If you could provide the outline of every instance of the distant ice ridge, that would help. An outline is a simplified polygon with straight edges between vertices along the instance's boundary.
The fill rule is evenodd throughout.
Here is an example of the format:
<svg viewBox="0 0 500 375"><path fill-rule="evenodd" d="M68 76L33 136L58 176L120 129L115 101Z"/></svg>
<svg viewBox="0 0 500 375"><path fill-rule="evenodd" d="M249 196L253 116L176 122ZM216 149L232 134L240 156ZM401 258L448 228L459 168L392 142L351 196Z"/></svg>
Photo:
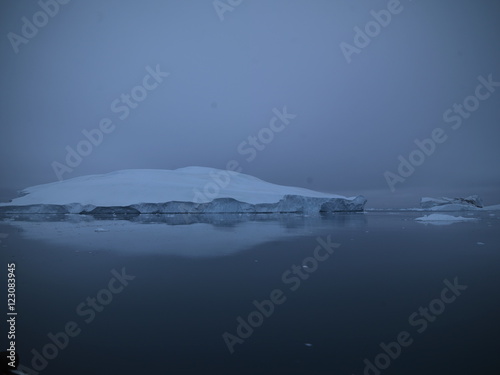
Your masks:
<svg viewBox="0 0 500 375"><path fill-rule="evenodd" d="M472 195L465 198L432 198L426 197L422 198L420 204L422 209L429 209L437 211L450 211L473 210L483 208L483 203L481 199L478 195Z"/></svg>
<svg viewBox="0 0 500 375"><path fill-rule="evenodd" d="M477 195L473 195L463 198L448 198L444 197L440 198L436 198L422 197L420 203L420 209L409 209L416 211L429 211L442 212L465 211L489 211L500 210L500 205L496 205L484 206L481 198Z"/></svg>
<svg viewBox="0 0 500 375"><path fill-rule="evenodd" d="M203 167L189 167L173 170L123 170L101 175L84 176L58 182L30 187L21 192L22 196L7 203L0 204L0 213L34 213L124 215L153 214L171 214L230 213L299 213L310 214L322 212L363 211L366 200L363 196L349 197L318 192L302 188L276 185L245 174Z"/></svg>

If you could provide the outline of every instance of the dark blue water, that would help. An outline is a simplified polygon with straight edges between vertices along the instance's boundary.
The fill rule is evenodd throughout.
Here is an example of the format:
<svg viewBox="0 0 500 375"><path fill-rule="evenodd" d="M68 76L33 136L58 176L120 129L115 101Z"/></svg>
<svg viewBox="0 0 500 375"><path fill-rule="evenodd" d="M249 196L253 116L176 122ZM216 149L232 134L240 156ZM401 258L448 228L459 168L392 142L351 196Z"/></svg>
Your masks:
<svg viewBox="0 0 500 375"><path fill-rule="evenodd" d="M9 235L1 242L2 278L6 279L6 263L16 263L17 297L16 343L23 365L42 374L368 374L461 374L498 373L500 341L500 218L488 213L474 214L478 221L436 226L415 222L420 213L371 213L313 218L288 217L280 220L216 220L211 224L132 223L124 221L46 222L2 221L0 232ZM264 306L263 313L258 311L254 301ZM6 343L6 330L2 328L2 344ZM60 339L58 349L49 336ZM232 338L229 344L224 341L223 333ZM96 298L95 304L89 304L87 298Z"/></svg>

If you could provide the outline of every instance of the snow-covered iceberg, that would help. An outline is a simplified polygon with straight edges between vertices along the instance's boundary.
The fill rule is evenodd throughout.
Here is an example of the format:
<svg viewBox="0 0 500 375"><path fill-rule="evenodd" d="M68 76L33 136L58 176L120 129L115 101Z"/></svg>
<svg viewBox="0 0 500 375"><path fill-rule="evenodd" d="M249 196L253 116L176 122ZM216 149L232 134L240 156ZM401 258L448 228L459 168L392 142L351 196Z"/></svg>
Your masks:
<svg viewBox="0 0 500 375"><path fill-rule="evenodd" d="M422 209L428 209L434 211L460 211L475 210L483 208L483 203L481 199L478 195L472 195L465 198L448 198L444 197L440 198L433 198L425 197L421 198L420 205Z"/></svg>
<svg viewBox="0 0 500 375"><path fill-rule="evenodd" d="M9 214L69 214L109 215L118 216L133 216L143 214L190 214L219 213L294 213L311 214L323 212L342 212L363 211L366 200L363 196L347 197L314 191L302 188L276 185L242 173L203 167L189 167L173 170L123 170L101 175L84 176L58 182L35 186L22 190L22 195L8 203L0 203L0 213Z"/></svg>

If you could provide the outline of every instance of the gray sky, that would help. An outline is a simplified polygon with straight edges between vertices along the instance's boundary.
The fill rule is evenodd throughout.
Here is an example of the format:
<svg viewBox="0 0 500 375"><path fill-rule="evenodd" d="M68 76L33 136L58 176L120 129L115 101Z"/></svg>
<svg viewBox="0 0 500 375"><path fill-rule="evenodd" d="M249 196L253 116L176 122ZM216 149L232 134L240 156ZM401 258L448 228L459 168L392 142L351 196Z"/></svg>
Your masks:
<svg viewBox="0 0 500 375"><path fill-rule="evenodd" d="M459 195L480 193L487 204L500 203L499 144L500 88L491 84L476 90L482 78L500 83L500 4L493 0L388 1L318 0L188 0L102 0L70 1L56 9L52 0L41 0L51 5L45 12L39 3L27 0L3 2L0 8L1 45L0 96L0 189L17 189L58 180L52 163L66 164L67 146L75 150L86 138L81 131L97 129L103 118L111 121L101 140L74 168L61 174L64 179L131 168L173 169L196 164L224 169L230 160L237 161L242 171L270 182L350 195L366 194L370 206L416 206L421 195ZM398 173L399 154L408 160L412 152L419 149L413 140L431 138L435 128L444 129L438 144L412 154L417 165L406 178ZM169 73L168 77L146 78L148 67ZM384 172L390 172L399 179L391 192ZM289 119L269 123L285 106ZM368 34L369 44L360 36L355 41L356 27ZM257 136L257 145L249 144L248 136ZM139 101L122 99L132 92ZM38 24L36 35L27 20ZM461 115L455 104L465 105ZM442 118L449 109L447 123Z"/></svg>

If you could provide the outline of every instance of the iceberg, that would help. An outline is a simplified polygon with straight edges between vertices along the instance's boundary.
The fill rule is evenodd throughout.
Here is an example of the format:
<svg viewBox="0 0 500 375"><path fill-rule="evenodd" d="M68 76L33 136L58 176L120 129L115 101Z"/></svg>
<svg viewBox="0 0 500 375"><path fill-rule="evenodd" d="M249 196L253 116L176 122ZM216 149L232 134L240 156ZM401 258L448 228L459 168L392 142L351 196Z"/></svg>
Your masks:
<svg viewBox="0 0 500 375"><path fill-rule="evenodd" d="M143 214L188 214L241 213L255 214L266 213L275 214L284 213L317 214L323 212L352 212L363 211L366 200L363 196L347 197L315 191L303 188L278 185L263 181L255 177L237 172L204 167L187 167L174 170L144 169L123 170L100 175L89 175L58 182L34 186L23 190L20 197L14 199L10 202L0 204L0 214L81 214L98 216L125 217L132 217Z"/></svg>
<svg viewBox="0 0 500 375"><path fill-rule="evenodd" d="M479 219L475 218L467 218L459 216L455 216L442 214L432 214L421 217L414 219L419 222L426 223L441 225L444 225L454 223L456 222L475 221Z"/></svg>
<svg viewBox="0 0 500 375"><path fill-rule="evenodd" d="M420 205L422 209L429 209L435 211L456 211L475 210L483 208L483 203L481 199L478 195L472 195L465 198L448 198L444 197L440 198L433 198L425 197L421 198Z"/></svg>

